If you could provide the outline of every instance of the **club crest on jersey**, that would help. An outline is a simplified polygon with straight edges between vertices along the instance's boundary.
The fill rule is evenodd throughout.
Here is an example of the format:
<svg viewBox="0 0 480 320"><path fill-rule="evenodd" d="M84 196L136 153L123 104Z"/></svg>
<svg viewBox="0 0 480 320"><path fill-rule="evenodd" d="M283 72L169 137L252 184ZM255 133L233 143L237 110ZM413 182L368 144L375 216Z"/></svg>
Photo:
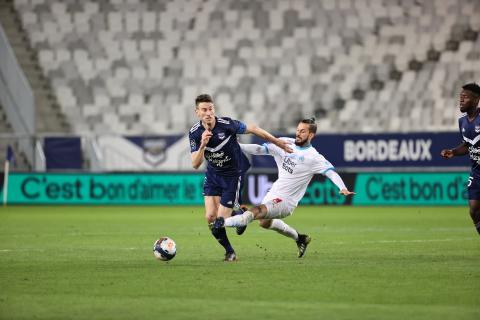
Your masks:
<svg viewBox="0 0 480 320"><path fill-rule="evenodd" d="M196 143L192 138L190 141L190 145L192 149L195 149L196 147Z"/></svg>
<svg viewBox="0 0 480 320"><path fill-rule="evenodd" d="M480 125L476 125L475 128L475 132L478 133L480 132Z"/></svg>
<svg viewBox="0 0 480 320"><path fill-rule="evenodd" d="M224 132L220 132L219 134L218 132L218 137L220 140L224 140L225 138L225 133Z"/></svg>

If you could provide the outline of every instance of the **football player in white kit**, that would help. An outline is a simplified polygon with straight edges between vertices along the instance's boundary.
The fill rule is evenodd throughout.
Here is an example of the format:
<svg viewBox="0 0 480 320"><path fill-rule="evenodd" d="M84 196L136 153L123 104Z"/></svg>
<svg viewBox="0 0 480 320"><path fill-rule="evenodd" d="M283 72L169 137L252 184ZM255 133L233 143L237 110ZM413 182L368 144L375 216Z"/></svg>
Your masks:
<svg viewBox="0 0 480 320"><path fill-rule="evenodd" d="M334 166L311 146L311 141L315 135L317 128L314 118L302 120L298 125L295 139L289 138L280 138L294 144L293 153L288 153L273 144L268 143L262 145L250 144L240 144L242 151L255 155L269 155L273 156L278 168L278 178L273 184L260 205L254 207L239 215L226 218L219 217L215 220L214 228L244 226L257 219L263 228L274 230L283 235L295 239L298 249L298 258L302 258L311 239L307 234L300 234L293 228L281 220L279 220L291 215L304 195L308 185L313 175L318 173L326 176L339 188L339 192L345 196L356 194L348 190L340 176L334 170Z"/></svg>

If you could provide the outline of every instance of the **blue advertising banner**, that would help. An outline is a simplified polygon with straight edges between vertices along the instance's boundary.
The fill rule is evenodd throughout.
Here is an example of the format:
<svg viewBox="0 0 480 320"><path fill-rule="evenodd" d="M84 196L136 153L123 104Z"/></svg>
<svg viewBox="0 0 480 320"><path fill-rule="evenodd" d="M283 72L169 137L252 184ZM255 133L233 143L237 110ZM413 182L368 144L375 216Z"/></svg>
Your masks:
<svg viewBox="0 0 480 320"><path fill-rule="evenodd" d="M46 137L44 140L44 151L46 159L46 164L47 170L81 169L83 160L82 158L81 143L80 137Z"/></svg>
<svg viewBox="0 0 480 320"><path fill-rule="evenodd" d="M447 160L440 156L440 150L457 147L462 141L460 134L456 132L443 132L441 133L420 133L396 134L318 134L312 142L313 146L331 162L337 168L408 167L468 167L470 163L468 157L457 157ZM264 156L253 156L251 166L259 168L276 167L272 157ZM264 141L254 136L252 143L262 144Z"/></svg>

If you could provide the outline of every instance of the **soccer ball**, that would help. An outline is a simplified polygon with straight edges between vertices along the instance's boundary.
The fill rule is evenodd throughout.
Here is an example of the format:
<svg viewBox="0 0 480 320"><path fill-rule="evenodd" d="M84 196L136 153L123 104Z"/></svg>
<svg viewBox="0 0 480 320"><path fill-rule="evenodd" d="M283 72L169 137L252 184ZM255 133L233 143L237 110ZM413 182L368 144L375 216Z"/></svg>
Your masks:
<svg viewBox="0 0 480 320"><path fill-rule="evenodd" d="M176 254L176 246L175 242L171 239L167 237L163 237L157 240L156 240L153 246L153 251L155 258L159 260L166 261L170 260L174 258Z"/></svg>

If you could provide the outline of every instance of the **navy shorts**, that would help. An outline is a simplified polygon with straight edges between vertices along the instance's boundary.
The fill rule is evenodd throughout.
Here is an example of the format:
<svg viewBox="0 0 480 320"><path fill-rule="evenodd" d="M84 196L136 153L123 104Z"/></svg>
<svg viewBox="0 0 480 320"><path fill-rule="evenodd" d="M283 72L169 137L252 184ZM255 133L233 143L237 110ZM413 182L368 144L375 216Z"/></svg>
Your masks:
<svg viewBox="0 0 480 320"><path fill-rule="evenodd" d="M243 187L245 175L244 174L236 176L221 176L214 173L210 173L207 171L204 182L204 196L220 196L220 202L224 207L233 208L238 208L241 203L241 191Z"/></svg>
<svg viewBox="0 0 480 320"><path fill-rule="evenodd" d="M471 200L480 200L480 176L471 174L468 179L468 199Z"/></svg>

